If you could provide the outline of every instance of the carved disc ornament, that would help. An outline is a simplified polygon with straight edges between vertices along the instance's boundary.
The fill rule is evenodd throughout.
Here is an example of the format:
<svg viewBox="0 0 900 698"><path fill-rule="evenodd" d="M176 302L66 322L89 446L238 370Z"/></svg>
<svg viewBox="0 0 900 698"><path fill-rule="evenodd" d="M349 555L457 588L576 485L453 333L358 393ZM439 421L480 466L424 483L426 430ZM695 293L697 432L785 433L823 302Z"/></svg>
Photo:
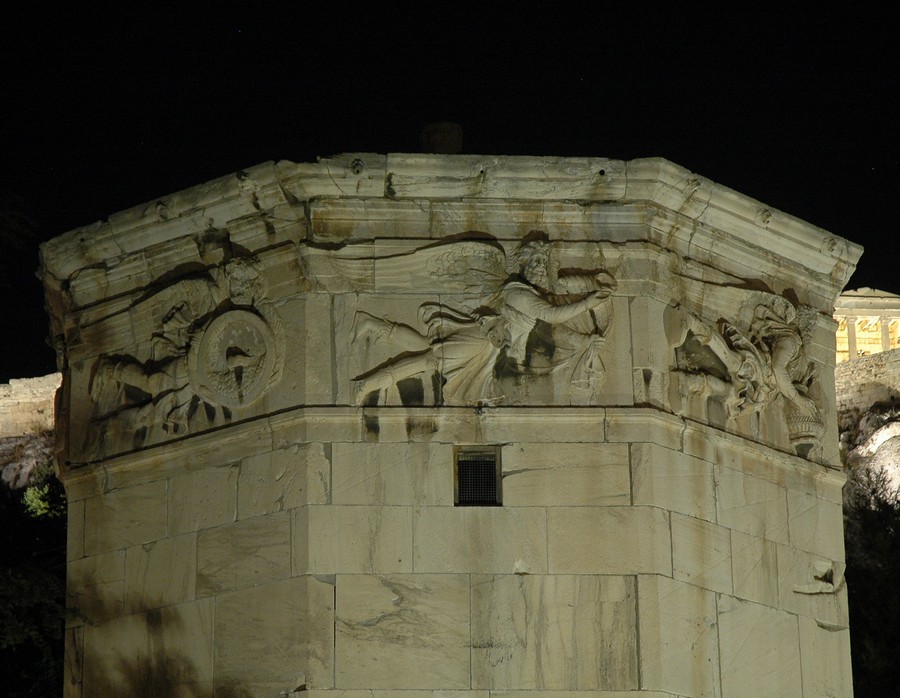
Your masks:
<svg viewBox="0 0 900 698"><path fill-rule="evenodd" d="M210 403L232 408L238 408L248 406L263 396L279 372L281 362L275 338L267 322L259 316L246 310L230 310L213 319L199 338L192 343L188 357L189 374L191 383L197 395Z"/></svg>

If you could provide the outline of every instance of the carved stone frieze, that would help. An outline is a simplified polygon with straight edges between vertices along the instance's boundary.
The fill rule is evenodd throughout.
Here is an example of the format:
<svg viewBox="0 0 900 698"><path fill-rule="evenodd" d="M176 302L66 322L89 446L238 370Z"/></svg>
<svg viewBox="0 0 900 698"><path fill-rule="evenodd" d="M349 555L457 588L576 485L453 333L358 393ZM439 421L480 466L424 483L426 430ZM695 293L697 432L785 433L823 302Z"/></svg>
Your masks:
<svg viewBox="0 0 900 698"><path fill-rule="evenodd" d="M786 426L792 448L804 457L819 443L825 428L819 394L817 368L805 352L813 311L802 306L798 308L786 299L768 294L750 293L739 313L739 319L707 322L681 308L671 307L668 312L667 328L674 351L674 370L681 375L689 393L706 402L713 400L721 403L728 421L752 414L762 415L764 419L776 415Z"/></svg>
<svg viewBox="0 0 900 698"><path fill-rule="evenodd" d="M508 261L498 243L461 241L415 251L408 261L415 267L478 291L472 301L463 305L431 300L420 305L415 326L379 316L376 309L355 311L350 343L388 346L387 358L352 378L358 404L381 404L392 401L388 393L404 380L433 375L439 388L436 402L453 405L513 403L504 392L504 384L554 374L564 375L566 381L596 397L602 385L605 372L602 350L612 315L610 297L617 284L603 266L599 245L590 268L560 268L559 256L545 235L535 230L516 247ZM376 275L381 260L375 259Z"/></svg>
<svg viewBox="0 0 900 698"><path fill-rule="evenodd" d="M253 260L239 259L166 284L153 293L136 300L127 310L137 315L146 314L153 318L154 331L127 352L102 354L93 362L88 387L92 407L82 451L87 459L114 450L127 450L188 433L193 428L215 426L230 421L233 411L251 406L280 378L284 354L278 337L280 320L267 298L258 266Z"/></svg>

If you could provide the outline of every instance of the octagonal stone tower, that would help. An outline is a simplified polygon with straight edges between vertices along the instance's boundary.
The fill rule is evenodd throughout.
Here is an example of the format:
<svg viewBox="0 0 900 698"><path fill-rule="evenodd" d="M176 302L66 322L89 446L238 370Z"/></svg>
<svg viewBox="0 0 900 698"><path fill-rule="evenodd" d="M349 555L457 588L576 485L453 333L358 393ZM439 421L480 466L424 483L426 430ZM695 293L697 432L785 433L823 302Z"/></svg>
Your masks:
<svg viewBox="0 0 900 698"><path fill-rule="evenodd" d="M60 471L69 496L69 599L66 695L384 697L818 696L851 694L839 467L834 397L835 326L832 306L861 253L860 247L661 160L350 154L310 164L268 163L140 206L57 238L42 247L43 277L64 384L58 400Z"/></svg>

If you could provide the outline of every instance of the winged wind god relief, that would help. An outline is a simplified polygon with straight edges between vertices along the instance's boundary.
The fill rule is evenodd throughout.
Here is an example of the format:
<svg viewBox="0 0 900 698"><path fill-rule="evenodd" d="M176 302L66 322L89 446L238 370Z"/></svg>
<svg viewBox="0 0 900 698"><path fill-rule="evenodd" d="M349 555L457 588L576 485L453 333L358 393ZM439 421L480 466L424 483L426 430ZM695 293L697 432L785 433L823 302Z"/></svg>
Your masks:
<svg viewBox="0 0 900 698"><path fill-rule="evenodd" d="M818 400L818 378L815 364L806 358L805 346L809 339L814 311L804 306L798 308L785 298L762 292L752 292L753 298L743 306L738 324L722 319L712 325L680 308L670 308L667 320L671 343L675 348L675 368L691 397L701 399L708 406L711 400L724 405L725 417L731 421L756 416L771 429L785 424L791 447L800 455L806 457L819 443L824 430L824 422Z"/></svg>
<svg viewBox="0 0 900 698"><path fill-rule="evenodd" d="M284 354L279 344L279 318L265 296L264 282L256 262L246 259L236 259L159 287L147 293L116 313L131 316L134 327L148 327L149 337L130 353L104 354L95 361L88 388L93 405L84 451L88 457L128 450L231 421L233 413L253 405L280 379Z"/></svg>
<svg viewBox="0 0 900 698"><path fill-rule="evenodd" d="M420 304L416 320L406 323L379 313L377 308L357 309L351 330L353 347L361 348L367 356L381 357L352 378L356 404L413 404L403 390L410 380L418 383L419 400L429 387L434 391L434 404L457 405L536 404L551 401L590 403L597 400L604 380L604 345L612 314L610 296L617 284L605 268L601 247L595 243L577 259L566 257L567 266L561 267L562 247L550 242L542 232L531 232L507 258L502 246L494 239L455 241L418 249L402 261L410 269L422 269L434 283L429 286L462 291L466 298L459 303L440 300ZM379 260L375 260L375 276L379 276Z"/></svg>

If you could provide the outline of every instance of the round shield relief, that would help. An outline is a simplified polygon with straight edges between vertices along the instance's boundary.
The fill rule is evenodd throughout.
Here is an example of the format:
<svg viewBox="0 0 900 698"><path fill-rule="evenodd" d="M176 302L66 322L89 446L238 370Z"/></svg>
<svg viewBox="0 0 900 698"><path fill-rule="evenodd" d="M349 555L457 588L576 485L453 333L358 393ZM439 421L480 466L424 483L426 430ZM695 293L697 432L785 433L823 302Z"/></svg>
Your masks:
<svg viewBox="0 0 900 698"><path fill-rule="evenodd" d="M229 310L214 318L191 345L188 356L189 377L197 395L209 403L232 408L246 407L262 397L272 383L278 372L279 364L278 350L274 336L267 322L255 313L245 310Z"/></svg>

